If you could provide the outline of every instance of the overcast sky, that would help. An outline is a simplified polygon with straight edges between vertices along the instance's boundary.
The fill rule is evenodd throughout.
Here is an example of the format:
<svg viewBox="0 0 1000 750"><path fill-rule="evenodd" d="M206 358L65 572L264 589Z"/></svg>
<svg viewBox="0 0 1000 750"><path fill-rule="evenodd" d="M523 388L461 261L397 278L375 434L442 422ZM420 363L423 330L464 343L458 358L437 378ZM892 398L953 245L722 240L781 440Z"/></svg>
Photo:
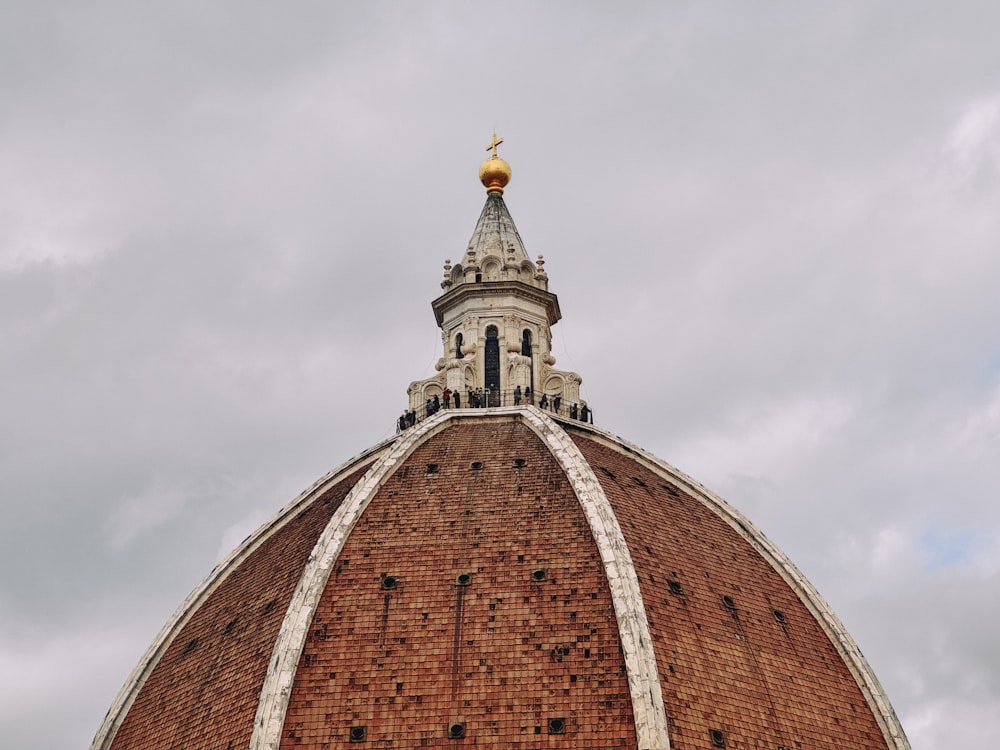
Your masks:
<svg viewBox="0 0 1000 750"><path fill-rule="evenodd" d="M565 318L553 329L557 367L579 371L598 424L654 452L715 490L755 521L811 579L857 640L893 701L915 750L992 745L1000 734L1000 49L1000 9L992 2L379 3L0 0L0 670L0 736L17 750L86 747L130 670L173 610L221 557L316 478L391 433L409 382L433 374L441 343L432 312L445 258L461 257L486 196L475 174L495 128L514 173L505 198L530 255L541 253Z"/></svg>

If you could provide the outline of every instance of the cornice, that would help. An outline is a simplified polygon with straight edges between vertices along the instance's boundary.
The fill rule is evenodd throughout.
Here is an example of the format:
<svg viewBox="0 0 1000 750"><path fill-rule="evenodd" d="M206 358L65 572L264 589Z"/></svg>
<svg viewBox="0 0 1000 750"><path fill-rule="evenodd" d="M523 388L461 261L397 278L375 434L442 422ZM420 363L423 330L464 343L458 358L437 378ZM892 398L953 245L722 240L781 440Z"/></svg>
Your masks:
<svg viewBox="0 0 1000 750"><path fill-rule="evenodd" d="M557 296L553 293L524 283L520 281L502 280L459 284L433 301L432 306L438 327L442 327L445 312L463 300L469 298L483 299L493 297L508 295L525 298L543 307L546 312L548 325L553 325L562 318Z"/></svg>

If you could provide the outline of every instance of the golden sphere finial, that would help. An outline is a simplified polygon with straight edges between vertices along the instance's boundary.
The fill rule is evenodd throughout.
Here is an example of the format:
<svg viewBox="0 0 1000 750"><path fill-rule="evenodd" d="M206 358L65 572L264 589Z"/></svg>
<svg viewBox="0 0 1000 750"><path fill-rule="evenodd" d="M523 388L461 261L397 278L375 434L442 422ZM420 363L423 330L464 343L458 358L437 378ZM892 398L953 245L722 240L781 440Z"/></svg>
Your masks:
<svg viewBox="0 0 1000 750"><path fill-rule="evenodd" d="M497 156L497 146L504 141L498 137L494 131L491 144L486 148L494 153L480 165L479 172L480 181L487 189L487 194L502 194L504 189L511 177L511 169L509 163Z"/></svg>

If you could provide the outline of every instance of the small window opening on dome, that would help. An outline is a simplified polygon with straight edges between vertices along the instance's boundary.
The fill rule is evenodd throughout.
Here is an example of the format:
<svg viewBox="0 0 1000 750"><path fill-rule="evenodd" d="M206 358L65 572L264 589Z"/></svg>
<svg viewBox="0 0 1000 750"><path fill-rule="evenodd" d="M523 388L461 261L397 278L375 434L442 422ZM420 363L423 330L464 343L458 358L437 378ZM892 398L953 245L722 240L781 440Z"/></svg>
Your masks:
<svg viewBox="0 0 1000 750"><path fill-rule="evenodd" d="M608 468L601 466L603 467L599 467L602 472L607 476L612 479L616 479L616 475Z"/></svg>
<svg viewBox="0 0 1000 750"><path fill-rule="evenodd" d="M448 728L448 739L463 739L466 735L466 728L464 722L452 722Z"/></svg>
<svg viewBox="0 0 1000 750"><path fill-rule="evenodd" d="M349 733L350 743L364 742L367 738L367 731L365 726L352 726Z"/></svg>
<svg viewBox="0 0 1000 750"><path fill-rule="evenodd" d="M725 741L725 737L723 731L718 729L710 729L710 738L714 747L723 748L726 746Z"/></svg>
<svg viewBox="0 0 1000 750"><path fill-rule="evenodd" d="M531 575L531 579L536 582L544 581L547 577L547 573L546 569L539 568L532 571Z"/></svg>
<svg viewBox="0 0 1000 750"><path fill-rule="evenodd" d="M734 611L736 610L736 606L735 602L732 597L726 595L722 597L725 605L727 609Z"/></svg>
<svg viewBox="0 0 1000 750"><path fill-rule="evenodd" d="M429 475L438 473L439 469L439 465L435 463L427 463L426 473Z"/></svg>
<svg viewBox="0 0 1000 750"><path fill-rule="evenodd" d="M526 466L527 460L522 458L514 459L514 466L517 468L522 468Z"/></svg>
<svg viewBox="0 0 1000 750"><path fill-rule="evenodd" d="M459 586L469 586L471 583L472 575L468 573L461 573L456 578L456 584Z"/></svg>
<svg viewBox="0 0 1000 750"><path fill-rule="evenodd" d="M233 631L237 623L237 619L231 619L225 626L222 632L224 635L228 635Z"/></svg>
<svg viewBox="0 0 1000 750"><path fill-rule="evenodd" d="M385 590L395 589L399 585L399 580L397 576L386 575L381 580L381 588Z"/></svg>
<svg viewBox="0 0 1000 750"><path fill-rule="evenodd" d="M779 624L784 625L786 624L786 618L784 613L780 610L773 610L773 615L775 619Z"/></svg>
<svg viewBox="0 0 1000 750"><path fill-rule="evenodd" d="M270 613L276 604L276 600L272 599L271 601L267 602L264 606L262 610L262 614L266 615Z"/></svg>
<svg viewBox="0 0 1000 750"><path fill-rule="evenodd" d="M548 725L548 730L549 734L561 734L565 733L566 724L565 719L561 717L549 718L547 723Z"/></svg>
<svg viewBox="0 0 1000 750"><path fill-rule="evenodd" d="M473 470L479 470L483 469L484 465L483 462L479 461L475 461L471 463L470 468Z"/></svg>
<svg viewBox="0 0 1000 750"><path fill-rule="evenodd" d="M682 586L679 581L673 580L668 580L668 585L670 592L676 595L683 595L683 590Z"/></svg>
<svg viewBox="0 0 1000 750"><path fill-rule="evenodd" d="M199 639L194 637L185 647L182 654L186 655L189 654L195 650L199 644Z"/></svg>
<svg viewBox="0 0 1000 750"><path fill-rule="evenodd" d="M632 476L632 480L637 486L645 488L647 485L642 479Z"/></svg>

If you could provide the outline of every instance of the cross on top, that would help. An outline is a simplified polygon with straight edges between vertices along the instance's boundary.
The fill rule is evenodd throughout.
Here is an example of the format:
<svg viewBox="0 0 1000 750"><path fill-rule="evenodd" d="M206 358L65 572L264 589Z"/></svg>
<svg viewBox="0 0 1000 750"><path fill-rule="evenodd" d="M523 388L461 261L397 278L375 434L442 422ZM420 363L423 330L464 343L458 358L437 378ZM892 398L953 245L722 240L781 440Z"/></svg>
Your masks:
<svg viewBox="0 0 1000 750"><path fill-rule="evenodd" d="M498 138L494 131L492 138L491 144L486 147L486 150L492 150L492 154L493 158L497 158L497 146L503 142L503 138Z"/></svg>

